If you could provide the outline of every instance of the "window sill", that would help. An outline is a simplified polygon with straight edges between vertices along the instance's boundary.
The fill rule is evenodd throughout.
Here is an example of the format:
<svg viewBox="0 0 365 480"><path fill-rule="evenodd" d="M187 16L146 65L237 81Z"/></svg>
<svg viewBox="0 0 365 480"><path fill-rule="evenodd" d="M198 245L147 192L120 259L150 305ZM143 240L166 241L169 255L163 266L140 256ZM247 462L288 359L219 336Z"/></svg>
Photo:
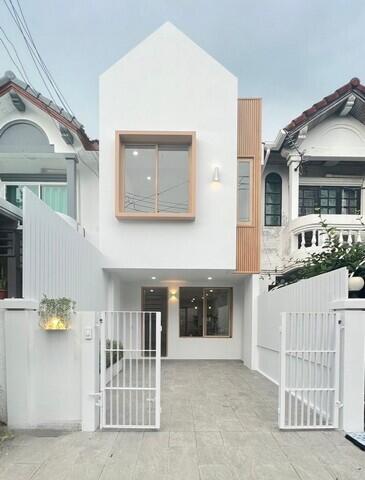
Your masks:
<svg viewBox="0 0 365 480"><path fill-rule="evenodd" d="M189 213L178 214L162 213L140 213L124 212L120 212L115 215L118 220L141 220L158 221L162 220L163 221L195 221L195 214Z"/></svg>

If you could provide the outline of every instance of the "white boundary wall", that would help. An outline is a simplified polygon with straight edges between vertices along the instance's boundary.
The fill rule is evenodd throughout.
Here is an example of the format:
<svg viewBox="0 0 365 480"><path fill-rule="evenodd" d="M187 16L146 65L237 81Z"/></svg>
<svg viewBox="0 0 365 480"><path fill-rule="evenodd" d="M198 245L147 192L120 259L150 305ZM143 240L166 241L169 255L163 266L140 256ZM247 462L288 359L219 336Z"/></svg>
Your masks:
<svg viewBox="0 0 365 480"><path fill-rule="evenodd" d="M64 296L69 297L76 301L76 309L92 312L105 310L107 282L102 268L103 260L102 254L69 224L27 189L24 190L23 225L23 300L10 299L0 302L0 419L14 428L78 428L81 422L81 406L80 389L84 382L81 373L81 363L85 356L83 350L91 349L94 358L95 336L95 314L89 315L87 326L93 333L92 338L85 342L79 315L75 316L71 330L66 332L45 332L39 326L38 303L43 294L55 298ZM82 375L87 375L84 367ZM94 388L88 393L94 393ZM87 347L88 343L94 347Z"/></svg>
<svg viewBox="0 0 365 480"><path fill-rule="evenodd" d="M55 298L65 296L73 299L77 302L76 310L99 311L105 309L106 289L106 283L102 267L102 254L78 232L30 191L25 188L24 193L23 220L23 298L39 301L43 294Z"/></svg>
<svg viewBox="0 0 365 480"><path fill-rule="evenodd" d="M257 343L257 370L275 383L279 382L279 365L281 312L325 312L330 310L332 302L338 300L344 300L348 298L348 275L346 267L337 270L268 292L262 293L258 298L258 320Z"/></svg>

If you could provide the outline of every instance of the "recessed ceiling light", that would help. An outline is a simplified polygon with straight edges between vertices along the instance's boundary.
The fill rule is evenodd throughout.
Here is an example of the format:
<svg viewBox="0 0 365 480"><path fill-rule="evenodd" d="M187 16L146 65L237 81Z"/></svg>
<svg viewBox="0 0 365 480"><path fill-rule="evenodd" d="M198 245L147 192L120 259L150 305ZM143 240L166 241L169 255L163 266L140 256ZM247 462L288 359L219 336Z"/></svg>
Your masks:
<svg viewBox="0 0 365 480"><path fill-rule="evenodd" d="M150 289L150 292L153 293L154 291L154 289Z"/></svg>
<svg viewBox="0 0 365 480"><path fill-rule="evenodd" d="M147 180L150 181L151 180L151 176L147 176Z"/></svg>
<svg viewBox="0 0 365 480"><path fill-rule="evenodd" d="M138 156L139 152L136 150L133 151L133 156Z"/></svg>
<svg viewBox="0 0 365 480"><path fill-rule="evenodd" d="M152 280L156 280L156 276L152 276L151 278Z"/></svg>
<svg viewBox="0 0 365 480"><path fill-rule="evenodd" d="M197 305L196 307L195 305L194 309L198 309Z"/></svg>
<svg viewBox="0 0 365 480"><path fill-rule="evenodd" d="M208 278L208 280L212 280L213 279L210 275Z"/></svg>

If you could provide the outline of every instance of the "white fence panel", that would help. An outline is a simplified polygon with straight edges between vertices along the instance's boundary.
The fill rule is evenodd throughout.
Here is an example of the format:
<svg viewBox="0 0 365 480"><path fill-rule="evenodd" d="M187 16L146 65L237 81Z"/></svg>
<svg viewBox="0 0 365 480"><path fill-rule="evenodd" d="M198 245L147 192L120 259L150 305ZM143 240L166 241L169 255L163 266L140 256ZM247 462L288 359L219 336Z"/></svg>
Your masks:
<svg viewBox="0 0 365 480"><path fill-rule="evenodd" d="M280 350L280 336L281 312L324 312L329 311L331 303L336 300L342 300L348 298L348 275L346 267L305 280L259 295L258 300L258 326L257 339L258 350L257 367L259 371L272 380L277 383L279 382L280 362L279 354Z"/></svg>
<svg viewBox="0 0 365 480"><path fill-rule="evenodd" d="M99 311L105 309L106 285L102 265L102 254L71 226L30 191L25 188L23 202L23 297L38 300L45 294L50 297L69 297L76 301L78 310L92 310Z"/></svg>
<svg viewBox="0 0 365 480"><path fill-rule="evenodd" d="M279 428L284 429L329 429L338 427L339 369L339 358L340 326L339 319L336 314L327 312L307 313L292 312L282 313L280 365L279 412Z"/></svg>

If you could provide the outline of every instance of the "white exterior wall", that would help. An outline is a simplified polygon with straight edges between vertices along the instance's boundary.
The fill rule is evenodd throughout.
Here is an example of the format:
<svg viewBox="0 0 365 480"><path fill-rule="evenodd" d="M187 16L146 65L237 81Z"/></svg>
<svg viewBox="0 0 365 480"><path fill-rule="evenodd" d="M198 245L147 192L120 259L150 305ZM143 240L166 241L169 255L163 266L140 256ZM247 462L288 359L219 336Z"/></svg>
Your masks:
<svg viewBox="0 0 365 480"><path fill-rule="evenodd" d="M237 285L233 287L233 307L232 330L232 338L203 338L179 337L179 299L168 299L167 355L169 359L241 359L243 314L243 285ZM121 310L141 310L141 287L160 287L168 285L152 285L137 283L131 283L121 282L120 287L120 306ZM179 293L179 284L175 283L169 285L169 289L177 292L177 298ZM208 283L210 288L218 287L231 286L233 285L219 283L215 284ZM192 282L181 286L203 286Z"/></svg>
<svg viewBox="0 0 365 480"><path fill-rule="evenodd" d="M163 268L202 269L206 268L225 269L235 269L236 243L236 203L237 79L171 24L165 24L101 76L100 87L100 245L103 252L108 258L108 265L114 268ZM196 131L197 138L196 195L196 220L192 222L166 221L118 221L115 217L115 130L166 131ZM221 183L217 185L212 182L214 166L221 166Z"/></svg>
<svg viewBox="0 0 365 480"><path fill-rule="evenodd" d="M307 136L302 143L300 147L303 152L304 149L307 156L332 156L337 158L356 157L365 157L365 127L359 121L350 115L345 117L331 116L309 131Z"/></svg>
<svg viewBox="0 0 365 480"><path fill-rule="evenodd" d="M8 428L62 428L73 429L79 427L81 420L81 382L80 323L75 317L71 330L60 332L49 332L40 329L38 312L29 310L11 310L5 312L5 321L7 365Z"/></svg>
<svg viewBox="0 0 365 480"><path fill-rule="evenodd" d="M6 371L6 353L5 332L4 315L4 311L0 309L0 422L6 423L7 419L7 403L6 394L7 390Z"/></svg>
<svg viewBox="0 0 365 480"><path fill-rule="evenodd" d="M257 369L263 374L276 383L279 379L279 365L281 312L325 312L330 310L333 301L348 299L348 273L346 267L337 270L301 281L291 285L258 295L258 302L257 363Z"/></svg>
<svg viewBox="0 0 365 480"><path fill-rule="evenodd" d="M71 298L76 301L78 310L103 310L106 306L106 284L102 265L103 261L101 253L79 233L26 188L24 194L23 223L23 298L39 301L43 294L55 298L65 296Z"/></svg>

